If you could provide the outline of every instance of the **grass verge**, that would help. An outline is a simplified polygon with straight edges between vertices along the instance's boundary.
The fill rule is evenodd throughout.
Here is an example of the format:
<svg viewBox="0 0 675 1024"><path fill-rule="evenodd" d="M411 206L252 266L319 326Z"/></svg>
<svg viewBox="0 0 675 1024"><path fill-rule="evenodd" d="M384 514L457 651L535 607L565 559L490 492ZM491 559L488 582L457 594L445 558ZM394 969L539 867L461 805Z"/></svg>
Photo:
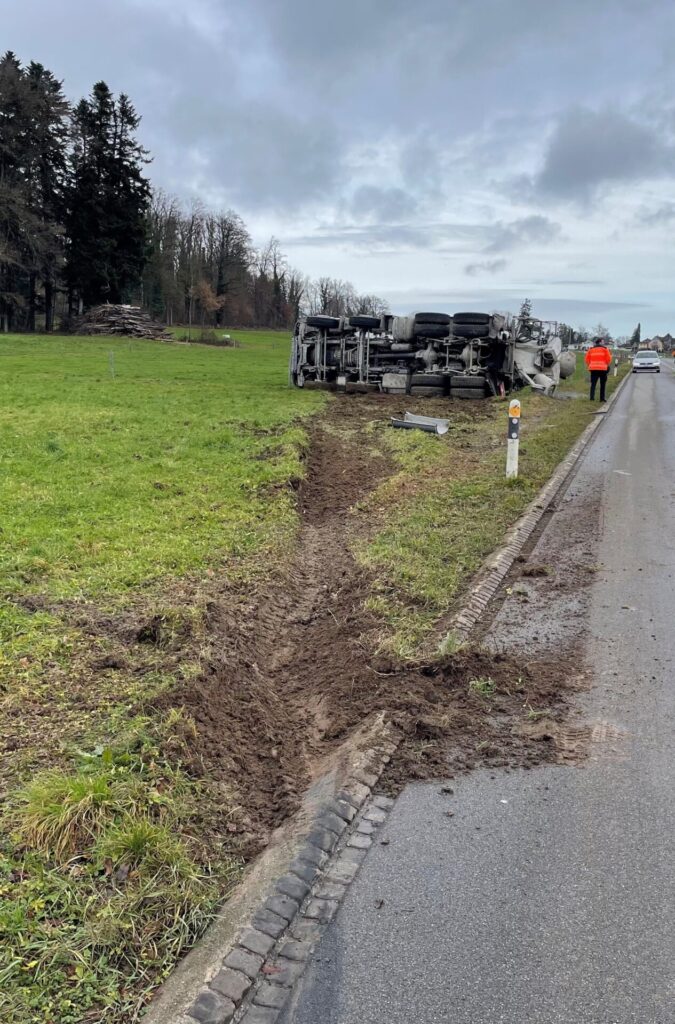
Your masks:
<svg viewBox="0 0 675 1024"><path fill-rule="evenodd" d="M403 658L413 658L429 637L438 619L452 610L473 574L537 493L598 410L587 398L587 375L579 356L576 373L562 384L555 399L548 398L526 390L519 395L522 407L519 479L512 481L505 479L505 451L507 402L458 403L452 408L450 432L443 437L409 431L389 432L388 443L400 470L373 494L370 505L383 510L384 525L370 541L359 546L358 559L374 574L375 581L369 605L383 620L382 647ZM610 394L630 368L626 362L608 383Z"/></svg>

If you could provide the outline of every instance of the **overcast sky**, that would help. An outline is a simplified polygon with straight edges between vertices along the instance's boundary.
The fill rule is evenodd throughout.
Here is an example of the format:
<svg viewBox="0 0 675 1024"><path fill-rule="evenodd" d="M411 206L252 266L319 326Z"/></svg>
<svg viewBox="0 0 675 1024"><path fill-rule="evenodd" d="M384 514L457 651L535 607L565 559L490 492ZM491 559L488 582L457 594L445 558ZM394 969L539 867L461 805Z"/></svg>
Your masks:
<svg viewBox="0 0 675 1024"><path fill-rule="evenodd" d="M63 81L68 95L77 98L103 77L114 91L127 91L143 118L140 136L155 158L150 170L153 183L188 200L197 196L212 207L232 207L244 217L257 243L275 233L293 264L312 276L329 275L352 280L360 290L383 294L398 313L421 307L516 310L524 295L533 297L535 314L591 327L601 318L615 334L628 333L640 319L644 336L675 329L675 2L669 0L288 0L0 0L0 47L45 64Z"/></svg>

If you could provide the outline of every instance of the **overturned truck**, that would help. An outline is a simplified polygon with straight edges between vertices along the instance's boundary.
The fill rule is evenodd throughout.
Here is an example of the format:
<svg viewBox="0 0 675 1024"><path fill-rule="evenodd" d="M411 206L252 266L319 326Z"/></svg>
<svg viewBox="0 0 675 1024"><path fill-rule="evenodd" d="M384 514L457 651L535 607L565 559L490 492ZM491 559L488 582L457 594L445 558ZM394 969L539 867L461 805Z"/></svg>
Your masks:
<svg viewBox="0 0 675 1024"><path fill-rule="evenodd" d="M476 312L444 313L422 312L409 316L366 316L336 317L321 315L301 317L294 330L290 366L290 382L297 387L317 386L348 390L376 390L390 393L472 399L507 393L526 385L550 395L561 379L574 372L575 354L563 351L557 323L537 319Z"/></svg>

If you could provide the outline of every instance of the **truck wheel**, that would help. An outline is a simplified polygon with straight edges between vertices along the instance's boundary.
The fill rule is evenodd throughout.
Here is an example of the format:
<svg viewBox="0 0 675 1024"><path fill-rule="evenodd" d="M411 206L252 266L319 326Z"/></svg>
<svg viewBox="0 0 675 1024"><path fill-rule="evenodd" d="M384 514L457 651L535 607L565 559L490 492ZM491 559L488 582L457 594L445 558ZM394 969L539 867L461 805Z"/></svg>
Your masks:
<svg viewBox="0 0 675 1024"><path fill-rule="evenodd" d="M323 329L334 329L339 327L340 323L339 318L325 315L314 315L306 317L306 325Z"/></svg>
<svg viewBox="0 0 675 1024"><path fill-rule="evenodd" d="M462 375L456 375L451 378L450 385L452 390L459 388L473 388L477 390L484 390L485 386L485 376L476 374L466 374Z"/></svg>
<svg viewBox="0 0 675 1024"><path fill-rule="evenodd" d="M453 322L456 324L476 324L489 325L490 321L490 315L488 314L476 312L461 312L453 314Z"/></svg>
<svg viewBox="0 0 675 1024"><path fill-rule="evenodd" d="M462 338L480 338L489 336L489 325L485 324L464 324L453 321L452 332L455 337Z"/></svg>
<svg viewBox="0 0 675 1024"><path fill-rule="evenodd" d="M417 373L413 372L411 376L411 386L421 386L439 388L444 389L446 382L446 378L439 374L427 373Z"/></svg>
<svg viewBox="0 0 675 1024"><path fill-rule="evenodd" d="M414 324L431 324L448 325L452 319L450 315L444 313L423 312L414 314Z"/></svg>
<svg viewBox="0 0 675 1024"><path fill-rule="evenodd" d="M353 327L376 329L379 329L381 325L381 318L368 315L355 315L349 317L349 325Z"/></svg>
<svg viewBox="0 0 675 1024"><path fill-rule="evenodd" d="M450 331L450 326L436 323L415 323L413 326L413 336L416 338L425 338L436 339L449 337Z"/></svg>
<svg viewBox="0 0 675 1024"><path fill-rule="evenodd" d="M418 386L411 386L410 393L412 396L423 397L443 397L445 393L443 387L429 387L416 385Z"/></svg>
<svg viewBox="0 0 675 1024"><path fill-rule="evenodd" d="M485 396L485 391L477 388L453 388L450 392L450 399L457 399L482 400Z"/></svg>

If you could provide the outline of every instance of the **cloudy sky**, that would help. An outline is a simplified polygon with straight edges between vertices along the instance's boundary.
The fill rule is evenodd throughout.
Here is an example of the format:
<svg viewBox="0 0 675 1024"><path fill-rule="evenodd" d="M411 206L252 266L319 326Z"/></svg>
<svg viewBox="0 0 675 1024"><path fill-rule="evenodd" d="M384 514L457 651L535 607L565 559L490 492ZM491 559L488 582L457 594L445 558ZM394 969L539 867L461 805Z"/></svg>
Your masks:
<svg viewBox="0 0 675 1024"><path fill-rule="evenodd" d="M75 99L103 77L114 91L127 91L143 117L141 137L155 158L150 170L154 183L184 198L237 209L259 243L275 233L293 264L314 277L325 274L352 280L360 290L381 293L399 313L422 307L516 309L524 295L532 296L536 314L592 327L600 318L615 334L628 333L640 319L644 335L675 329L675 2L667 0L312 0L0 0L1 48L49 65Z"/></svg>

